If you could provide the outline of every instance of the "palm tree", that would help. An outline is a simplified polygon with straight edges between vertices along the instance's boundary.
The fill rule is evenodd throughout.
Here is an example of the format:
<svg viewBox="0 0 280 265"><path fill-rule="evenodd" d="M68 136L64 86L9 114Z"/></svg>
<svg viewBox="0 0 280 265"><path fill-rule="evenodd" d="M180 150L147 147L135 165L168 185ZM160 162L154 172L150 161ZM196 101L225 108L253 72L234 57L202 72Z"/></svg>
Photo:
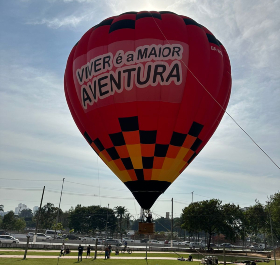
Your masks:
<svg viewBox="0 0 280 265"><path fill-rule="evenodd" d="M125 217L126 224L126 228L129 229L130 227L130 222L132 215L130 213L126 213L124 217Z"/></svg>
<svg viewBox="0 0 280 265"><path fill-rule="evenodd" d="M4 205L0 205L0 213L1 211L4 212Z"/></svg>
<svg viewBox="0 0 280 265"><path fill-rule="evenodd" d="M114 213L115 213L117 218L119 218L119 229L121 236L121 241L122 239L122 222L124 214L128 211L127 210L125 207L121 206L116 206L114 209Z"/></svg>

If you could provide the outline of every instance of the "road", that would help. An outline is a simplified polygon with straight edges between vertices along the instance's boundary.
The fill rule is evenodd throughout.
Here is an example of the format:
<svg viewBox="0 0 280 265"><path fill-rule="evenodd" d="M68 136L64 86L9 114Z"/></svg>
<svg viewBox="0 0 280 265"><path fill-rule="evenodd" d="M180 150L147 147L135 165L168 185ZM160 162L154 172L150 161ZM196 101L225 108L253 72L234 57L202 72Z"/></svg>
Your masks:
<svg viewBox="0 0 280 265"><path fill-rule="evenodd" d="M59 239L42 241L42 239L37 239L36 244L40 245L49 246L49 247L54 246L60 246L63 242L70 246L72 246L72 248L75 248L80 244L84 246L89 245L95 245L95 241L69 240ZM132 249L145 250L147 246L150 249L170 249L170 244L164 244L164 241L159 241L159 243L141 243L140 240L136 240L133 242L128 242L128 246L132 248ZM18 239L19 239L21 245L26 243L27 239L26 234L10 234L13 236ZM178 245L178 243L173 245L173 249L182 251L182 250L186 251L190 251L190 250L187 246L183 245ZM231 251L233 252L242 250L242 247L243 246L233 246L233 248L226 248L227 251ZM250 252L252 251L249 248L242 251L246 252ZM216 248L213 250L222 250L222 248ZM33 245L32 240L30 240L30 244ZM102 247L104 245L98 245Z"/></svg>

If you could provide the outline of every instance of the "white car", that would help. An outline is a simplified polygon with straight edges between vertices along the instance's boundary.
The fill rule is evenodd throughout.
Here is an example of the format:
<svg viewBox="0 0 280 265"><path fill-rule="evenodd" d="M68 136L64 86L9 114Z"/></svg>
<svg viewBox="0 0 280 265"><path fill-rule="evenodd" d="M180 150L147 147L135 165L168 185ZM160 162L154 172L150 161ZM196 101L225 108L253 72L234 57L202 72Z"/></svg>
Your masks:
<svg viewBox="0 0 280 265"><path fill-rule="evenodd" d="M193 249L197 248L201 249L205 248L205 244L201 242L190 242L189 245L189 247Z"/></svg>
<svg viewBox="0 0 280 265"><path fill-rule="evenodd" d="M8 235L0 235L0 243L19 243L19 240L12 236Z"/></svg>
<svg viewBox="0 0 280 265"><path fill-rule="evenodd" d="M157 240L150 240L149 243L154 244L158 244L160 242Z"/></svg>
<svg viewBox="0 0 280 265"><path fill-rule="evenodd" d="M122 242L121 244L120 240L116 239L107 239L105 242L105 244L110 245L122 246Z"/></svg>
<svg viewBox="0 0 280 265"><path fill-rule="evenodd" d="M191 243L188 241L185 241L177 243L180 245L183 245L187 246Z"/></svg>
<svg viewBox="0 0 280 265"><path fill-rule="evenodd" d="M229 243L223 243L219 245L221 246L219 247L226 248L232 248L233 246Z"/></svg>
<svg viewBox="0 0 280 265"><path fill-rule="evenodd" d="M48 236L42 233L37 233L36 240L39 239L41 239L43 241L47 240L51 240L53 238L50 236Z"/></svg>
<svg viewBox="0 0 280 265"><path fill-rule="evenodd" d="M80 238L80 240L89 242L94 241L97 239L89 236L85 236L85 237Z"/></svg>

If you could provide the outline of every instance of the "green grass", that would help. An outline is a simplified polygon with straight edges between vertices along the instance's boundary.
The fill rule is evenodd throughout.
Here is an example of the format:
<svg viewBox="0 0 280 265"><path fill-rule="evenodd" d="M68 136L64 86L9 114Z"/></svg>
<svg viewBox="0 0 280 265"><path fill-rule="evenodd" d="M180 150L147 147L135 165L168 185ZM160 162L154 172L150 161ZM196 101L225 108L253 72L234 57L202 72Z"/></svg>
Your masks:
<svg viewBox="0 0 280 265"><path fill-rule="evenodd" d="M0 264L3 265L55 265L59 264L57 265L84 264L101 265L106 264L123 265L127 265L131 264L136 265L171 265L175 264L179 265L177 260L172 261L172 260L138 260L115 260L111 259L107 260L97 259L96 260L90 259L83 259L81 263L76 260L61 260L53 259L28 259L24 260L20 259L13 259L1 258L0 260ZM199 262L192 262L192 265L199 265Z"/></svg>
<svg viewBox="0 0 280 265"><path fill-rule="evenodd" d="M178 256L182 256L186 259L189 255L190 254L180 253L179 251L178 255L175 253L161 252L163 253L152 253L148 252L148 257L172 257L177 258ZM53 252L47 251L37 251L35 252L31 250L29 250L26 257L34 255L43 256L54 256L58 257L60 253L60 251ZM237 257L235 257L231 255L225 257L227 262L231 262L239 260L253 260L254 258L249 256ZM145 257L146 253L133 252L132 254L124 253L125 254L121 253L120 252L119 257ZM1 256L2 255L24 255L24 250L15 251L11 251L7 250L8 251L0 251L0 258ZM196 259L202 259L203 256L201 255L196 254L192 254L193 258ZM68 256L77 256L77 252L70 252L72 253L65 255ZM212 254L215 255L220 261L224 260L222 255L218 255ZM104 252L98 250L97 255L100 256L104 256ZM91 257L94 256L94 251L91 252ZM114 252L112 252L111 256L113 257L115 256ZM83 257L86 257L86 253L84 251Z"/></svg>
<svg viewBox="0 0 280 265"><path fill-rule="evenodd" d="M107 260L99 259L95 260L91 259L85 259L84 258L82 262L79 262L75 259L66 260L60 259L59 261L56 259L28 259L24 260L15 258L0 258L0 264L3 265L66 265L75 264L100 265L106 264L121 265L127 265L131 264L136 265L173 265L178 264L179 261L175 260L149 260L147 261L143 259L144 260L112 260L114 259ZM191 265L199 265L199 262L192 262ZM258 263L258 265L264 265L268 263L266 263ZM271 261L269 264L274 265L274 262ZM280 265L280 261L277 261L277 265ZM182 263L185 264L187 263Z"/></svg>
<svg viewBox="0 0 280 265"><path fill-rule="evenodd" d="M125 264L142 265L169 265L178 264L177 257L179 255L187 258L189 254L179 252L178 255L175 253L161 252L163 253L152 253L148 252L148 261L145 261L146 253L133 252L132 254L122 254L121 252L119 256L115 256L114 252L111 253L112 258L116 257L128 257L132 259L126 260L119 259L121 260L114 259L104 260L104 251L99 251L97 252L99 259L95 260L91 258L86 259L86 254L84 251L83 259L82 263L77 261L77 252L72 252L66 256L72 256L76 258L70 259L58 259L60 252L58 250L54 252L48 251L37 251L29 250L27 256L26 261L21 258L1 258L1 256L6 255L19 255L23 257L25 250L19 249L12 251L9 249L0 252L0 265L39 265L58 265L79 264L77 263L86 264L91 264L95 265L102 264L108 264L120 265ZM236 257L229 255L225 257L227 262L250 260L257 259L249 256ZM150 260L149 257L170 257L175 259L173 260ZM43 256L52 256L55 258L48 258L44 259L40 258L30 258L34 255ZM193 258L201 260L201 258L204 256L196 254L192 254ZM223 260L223 255L213 255L217 256L220 262ZM188 265L200 265L199 261L195 261ZM274 261L272 259L268 265L274 265ZM133 259L135 257L139 257L144 258L139 260ZM276 261L276 265L280 265L280 260ZM267 265L267 263L258 263L258 265ZM91 257L94 256L94 251L91 252Z"/></svg>

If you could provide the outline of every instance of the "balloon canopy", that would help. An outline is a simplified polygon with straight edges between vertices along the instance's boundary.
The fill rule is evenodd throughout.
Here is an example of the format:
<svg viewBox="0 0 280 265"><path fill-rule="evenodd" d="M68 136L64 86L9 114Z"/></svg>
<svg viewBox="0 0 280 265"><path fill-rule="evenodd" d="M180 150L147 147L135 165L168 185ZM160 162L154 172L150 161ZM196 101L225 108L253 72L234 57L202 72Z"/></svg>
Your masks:
<svg viewBox="0 0 280 265"><path fill-rule="evenodd" d="M87 31L73 48L68 59L64 77L66 99L75 123L91 147L132 193L143 209L150 209L157 199L196 157L214 133L222 118L229 100L231 88L231 71L229 58L224 47L207 28L188 17L169 12L151 12L143 11L126 13L106 19Z"/></svg>

